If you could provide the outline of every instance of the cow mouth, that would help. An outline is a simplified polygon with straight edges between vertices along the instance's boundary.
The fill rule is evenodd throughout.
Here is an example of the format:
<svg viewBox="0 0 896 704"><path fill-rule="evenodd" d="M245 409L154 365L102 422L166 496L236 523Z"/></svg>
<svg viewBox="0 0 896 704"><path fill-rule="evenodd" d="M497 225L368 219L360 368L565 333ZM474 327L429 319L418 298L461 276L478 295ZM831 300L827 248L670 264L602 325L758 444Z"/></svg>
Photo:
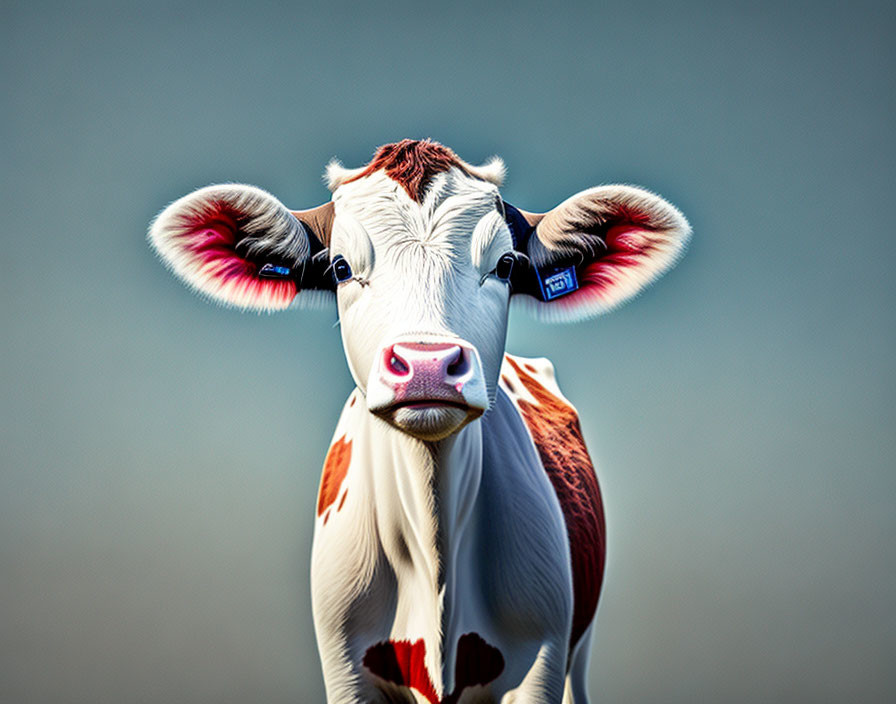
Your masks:
<svg viewBox="0 0 896 704"><path fill-rule="evenodd" d="M457 432L468 423L480 416L484 410L456 400L434 399L406 399L393 404L375 413L401 431L425 441L436 441L441 440Z"/></svg>
<svg viewBox="0 0 896 704"><path fill-rule="evenodd" d="M470 405L459 401L440 399L411 399L401 401L393 404L383 411L387 413L393 412L401 408L418 409L422 410L443 407L460 409L467 412L474 412L478 409L473 409Z"/></svg>

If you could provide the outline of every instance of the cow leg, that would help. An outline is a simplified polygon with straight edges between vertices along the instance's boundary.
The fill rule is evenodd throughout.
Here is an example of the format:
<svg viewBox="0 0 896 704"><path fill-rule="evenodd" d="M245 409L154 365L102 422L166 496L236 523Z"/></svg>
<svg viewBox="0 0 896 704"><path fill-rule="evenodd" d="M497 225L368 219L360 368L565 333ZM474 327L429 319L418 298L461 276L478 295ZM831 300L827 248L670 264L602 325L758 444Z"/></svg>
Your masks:
<svg viewBox="0 0 896 704"><path fill-rule="evenodd" d="M559 641L554 643L546 643L540 650L535 662L519 686L502 697L501 704L560 704L563 695L567 645Z"/></svg>
<svg viewBox="0 0 896 704"><path fill-rule="evenodd" d="M321 653L321 661L326 691L326 698L327 704L352 704L363 701L374 701L373 692L364 690L364 682L360 674L351 664L347 650L340 648L334 644L322 644Z"/></svg>
<svg viewBox="0 0 896 704"><path fill-rule="evenodd" d="M411 689L397 686L385 681L373 682L367 673L362 672L345 662L335 667L325 661L323 671L325 683L327 704L416 704L417 700Z"/></svg>
<svg viewBox="0 0 896 704"><path fill-rule="evenodd" d="M570 661L569 672L566 679L566 685L563 704L588 704L589 700L587 690L587 674L590 661L593 620L581 637L573 651Z"/></svg>

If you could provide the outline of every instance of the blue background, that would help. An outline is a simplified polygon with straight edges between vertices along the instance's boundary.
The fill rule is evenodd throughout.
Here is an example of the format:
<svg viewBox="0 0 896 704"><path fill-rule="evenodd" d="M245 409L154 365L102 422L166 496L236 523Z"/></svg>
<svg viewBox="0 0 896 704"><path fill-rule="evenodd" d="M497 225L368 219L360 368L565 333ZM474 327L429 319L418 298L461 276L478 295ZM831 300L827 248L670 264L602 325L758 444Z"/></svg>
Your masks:
<svg viewBox="0 0 896 704"><path fill-rule="evenodd" d="M510 351L554 359L562 386L579 409L606 496L610 559L591 666L593 699L600 702L888 702L896 700L894 347L894 11L892 3L546 3L509 3L153 3L149 4L5 2L0 9L2 269L0 292L0 700L11 702L322 702L323 696L309 602L308 565L319 468L350 383L332 310L255 317L211 306L194 296L160 266L144 242L147 223L167 202L209 182L242 181L265 187L295 209L328 199L319 174L330 157L361 166L379 144L410 136L436 138L473 163L499 153L509 166L505 198L528 210L545 210L583 187L615 181L640 184L664 195L688 215L696 234L686 259L657 285L616 313L576 326L543 326L519 311L511 316Z"/></svg>

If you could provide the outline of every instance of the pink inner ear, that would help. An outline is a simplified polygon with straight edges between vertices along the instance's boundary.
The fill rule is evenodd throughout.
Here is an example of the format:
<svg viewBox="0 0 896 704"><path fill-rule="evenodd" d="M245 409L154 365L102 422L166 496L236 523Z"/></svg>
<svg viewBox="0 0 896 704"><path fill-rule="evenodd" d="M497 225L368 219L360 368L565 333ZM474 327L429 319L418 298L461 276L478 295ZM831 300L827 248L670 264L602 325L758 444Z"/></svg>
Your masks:
<svg viewBox="0 0 896 704"><path fill-rule="evenodd" d="M193 267L213 290L218 297L236 305L272 308L284 308L289 306L298 291L293 280L279 279L264 279L257 276L257 266L239 255L235 250L239 226L235 217L222 203L214 203L206 210L183 217L181 231L177 239L180 245L191 260Z"/></svg>
<svg viewBox="0 0 896 704"><path fill-rule="evenodd" d="M649 260L657 249L648 230L636 222L638 218L632 218L623 224L614 225L601 234L607 248L601 255L600 251L595 260L578 270L579 290L558 300L555 304L562 308L574 308L585 302L595 301L610 308L631 294L619 291L618 286L620 276L635 268L654 269Z"/></svg>

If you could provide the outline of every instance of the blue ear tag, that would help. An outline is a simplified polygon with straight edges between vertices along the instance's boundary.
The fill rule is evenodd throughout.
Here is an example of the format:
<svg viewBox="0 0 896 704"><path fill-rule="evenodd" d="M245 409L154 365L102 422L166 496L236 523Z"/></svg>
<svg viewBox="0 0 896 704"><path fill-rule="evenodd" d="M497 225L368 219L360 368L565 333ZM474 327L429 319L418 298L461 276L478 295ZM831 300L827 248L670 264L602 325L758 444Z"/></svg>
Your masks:
<svg viewBox="0 0 896 704"><path fill-rule="evenodd" d="M288 267L268 263L263 265L258 272L258 276L265 278L289 278L292 274L292 270Z"/></svg>
<svg viewBox="0 0 896 704"><path fill-rule="evenodd" d="M576 291L579 287L574 266L564 268L536 269L543 300L549 301L570 293Z"/></svg>

